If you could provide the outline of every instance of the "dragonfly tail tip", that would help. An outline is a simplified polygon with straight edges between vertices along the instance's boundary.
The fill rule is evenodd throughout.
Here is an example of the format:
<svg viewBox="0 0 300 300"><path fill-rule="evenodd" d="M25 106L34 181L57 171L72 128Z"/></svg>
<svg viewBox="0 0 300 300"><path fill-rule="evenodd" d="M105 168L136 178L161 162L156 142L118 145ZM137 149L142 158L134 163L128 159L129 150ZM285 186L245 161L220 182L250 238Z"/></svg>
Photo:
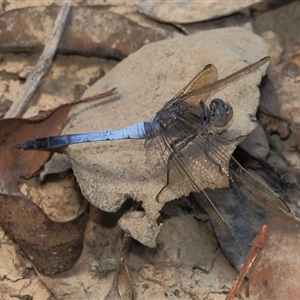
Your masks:
<svg viewBox="0 0 300 300"><path fill-rule="evenodd" d="M24 150L23 145L24 144L20 143L19 144L15 144L11 147L14 149L17 149Z"/></svg>
<svg viewBox="0 0 300 300"><path fill-rule="evenodd" d="M27 142L15 144L11 147L14 149L25 150L36 150L37 148L35 144L35 143L32 142L34 141L29 141Z"/></svg>

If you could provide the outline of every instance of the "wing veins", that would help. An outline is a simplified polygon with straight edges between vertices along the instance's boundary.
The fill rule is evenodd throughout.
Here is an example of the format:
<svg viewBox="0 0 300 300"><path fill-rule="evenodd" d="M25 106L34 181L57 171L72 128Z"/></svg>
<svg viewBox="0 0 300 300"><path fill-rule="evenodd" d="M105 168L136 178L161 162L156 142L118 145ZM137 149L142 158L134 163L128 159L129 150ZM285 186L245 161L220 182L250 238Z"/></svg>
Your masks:
<svg viewBox="0 0 300 300"><path fill-rule="evenodd" d="M266 57L262 59L239 70L231 74L224 78L215 81L197 89L193 90L190 91L182 95L181 96L180 94L178 99L173 99L173 101L172 102L185 100L186 99L190 97L195 95L199 95L208 93L225 85L244 76L249 73L250 73L264 64L269 60L269 57Z"/></svg>

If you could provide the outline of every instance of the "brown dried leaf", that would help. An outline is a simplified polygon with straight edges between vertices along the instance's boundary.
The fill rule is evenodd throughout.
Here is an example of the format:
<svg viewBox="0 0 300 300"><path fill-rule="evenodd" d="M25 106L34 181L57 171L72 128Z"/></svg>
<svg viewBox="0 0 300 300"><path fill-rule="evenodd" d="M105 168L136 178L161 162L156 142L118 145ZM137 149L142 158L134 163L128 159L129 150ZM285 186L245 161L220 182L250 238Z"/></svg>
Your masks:
<svg viewBox="0 0 300 300"><path fill-rule="evenodd" d="M63 223L59 223L52 220L43 212L41 208L22 195L18 188L18 184L21 177L29 177L36 173L48 159L51 153L47 152L29 151L22 151L11 148L14 144L41 136L54 135L59 134L64 120L72 106L87 101L95 100L95 97L74 101L59 107L50 111L40 113L37 117L30 119L5 119L0 121L0 153L1 157L0 168L0 222L5 230L20 246L32 261L38 271L48 275L63 271L71 267L80 255L82 248L83 232L85 228L87 220L87 216L86 212L88 205L87 201L83 201L74 219L68 222ZM98 98L108 96L114 93L112 90L97 96Z"/></svg>
<svg viewBox="0 0 300 300"><path fill-rule="evenodd" d="M42 112L34 118L27 119L13 118L0 120L0 154L1 158L0 167L0 193L7 195L20 195L17 185L21 176L27 178L31 176L39 170L52 154L50 152L32 151L22 151L11 148L13 145L18 143L39 137L53 135L58 135L61 131L63 122L65 119L70 109L77 104L112 95L114 90L110 90L110 91L97 95L97 97L91 97L84 99L70 102L52 110Z"/></svg>
<svg viewBox="0 0 300 300"><path fill-rule="evenodd" d="M63 271L72 267L80 255L82 248L83 233L86 226L87 217L87 213L85 212L72 221L64 223L60 223L50 220L46 214L36 205L24 197L0 195L0 221L6 232L13 238L32 261L36 269L42 274L51 275ZM87 209L87 201L83 204Z"/></svg>

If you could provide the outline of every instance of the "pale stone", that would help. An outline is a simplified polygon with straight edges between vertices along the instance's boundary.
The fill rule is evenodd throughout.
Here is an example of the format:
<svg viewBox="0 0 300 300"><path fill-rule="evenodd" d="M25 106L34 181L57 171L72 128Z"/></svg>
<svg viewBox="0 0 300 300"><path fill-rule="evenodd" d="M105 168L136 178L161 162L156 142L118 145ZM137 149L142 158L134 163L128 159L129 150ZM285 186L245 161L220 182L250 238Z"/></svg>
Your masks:
<svg viewBox="0 0 300 300"><path fill-rule="evenodd" d="M190 23L202 21L211 19L232 14L249 7L254 4L262 1L258 0L249 0L245 1L176 1L172 2L168 1L151 1L139 2L136 6L144 13L155 19L161 20L165 22L178 23Z"/></svg>
<svg viewBox="0 0 300 300"><path fill-rule="evenodd" d="M69 117L69 123L62 134L96 131L121 128L143 120L151 120L157 111L195 76L206 64L213 63L219 71L219 78L223 78L235 71L268 55L267 47L261 38L247 30L238 28L228 28L208 31L186 37L177 38L147 45L117 65L112 71L99 81L86 92L85 96L93 95L117 87L118 94L112 98L75 107ZM153 229L153 239L139 240L141 243L154 247L157 230L156 220L163 204L181 195L176 194L170 190L162 195L161 203L156 201L156 196L165 184L160 178L155 177L154 172L146 163L146 153L143 140L127 140L92 143L70 146L67 151L73 166L74 172L84 196L94 205L105 211L116 211L128 197L141 201L146 214ZM255 128L256 124L253 120L259 100L259 91L257 87L266 68L267 64L258 70L212 93L212 97L208 99L207 104L214 98L221 98L233 107L233 120L229 123L226 133L226 139L231 140L239 140L247 135ZM212 178L215 187L222 187L225 183L220 181L223 177L217 165L205 163L205 157L199 157L200 166L205 166L205 172L201 173L203 183L200 188L212 187L207 184L208 176ZM127 230L135 232L139 229L141 238L145 229L133 217L130 225L126 226ZM227 143L224 147L229 157L235 147L235 143Z"/></svg>

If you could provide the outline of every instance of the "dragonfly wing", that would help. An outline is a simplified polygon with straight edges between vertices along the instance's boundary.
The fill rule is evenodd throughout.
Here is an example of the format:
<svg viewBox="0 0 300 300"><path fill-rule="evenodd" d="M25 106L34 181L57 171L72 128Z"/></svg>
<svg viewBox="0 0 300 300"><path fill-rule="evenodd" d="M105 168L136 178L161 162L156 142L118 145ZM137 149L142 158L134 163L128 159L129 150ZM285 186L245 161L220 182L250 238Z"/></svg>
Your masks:
<svg viewBox="0 0 300 300"><path fill-rule="evenodd" d="M244 169L235 161L229 165L230 155L225 149L226 143L219 138L217 139L212 135L208 133L208 124L203 124L202 129L199 123L188 118L184 115L178 115L176 119L166 128L160 128L155 138L146 144L147 150L153 162L158 162L152 165L162 177L167 186L173 190L178 196L189 195L191 191L202 193L206 197L203 197L202 204L206 210L216 230L223 236L223 240L230 241L235 249L238 248L228 226L204 189L229 188L234 194L234 195L245 202L252 203L269 208L273 215L278 214L292 217L290 210L281 198L265 185L259 181ZM191 126L192 122L195 122L195 127ZM151 151L153 147L155 154Z"/></svg>
<svg viewBox="0 0 300 300"><path fill-rule="evenodd" d="M216 68L213 64L209 64L190 81L186 86L169 101L167 103L168 105L180 99L191 92L195 90L199 90L200 88L210 84L216 81L218 77L218 73ZM201 100L205 102L205 101L208 97L210 93L210 91L206 91L205 93L197 93L197 95L192 95L189 99L189 103L193 105L198 105Z"/></svg>
<svg viewBox="0 0 300 300"><path fill-rule="evenodd" d="M252 199L252 201L258 201L268 207L270 210L285 214L287 216L293 219L293 215L290 209L283 199L276 193L265 184L259 180L254 176L246 170L232 157L230 162L230 166L229 170L230 174L232 188L237 190L237 187L240 187L239 191L242 191L244 195L247 199Z"/></svg>
<svg viewBox="0 0 300 300"><path fill-rule="evenodd" d="M183 195L187 196L192 191L203 193L205 196L202 201L202 205L208 214L213 224L231 243L238 253L239 249L226 223L210 199L203 189L209 187L213 189L216 187L216 178L219 177L223 182L221 186L228 186L228 179L225 173L220 173L220 165L227 170L229 157L219 156L215 158L219 163L214 162L207 147L208 135L199 135L197 131L186 123L184 120L177 120L172 124L174 128L168 128L168 131L161 127L156 137L146 143L148 161L152 167L156 170L158 175L164 180L168 188L172 189L179 197ZM185 135L181 134L185 131ZM197 129L199 125L197 122Z"/></svg>
<svg viewBox="0 0 300 300"><path fill-rule="evenodd" d="M269 61L269 57L266 57L262 59L239 70L233 73L226 77L213 82L201 87L195 88L183 94L179 100L180 101L184 100L190 103L193 103L188 99L194 99L195 96L198 95L206 94L227 84L239 79L245 75L250 73L264 64Z"/></svg>
<svg viewBox="0 0 300 300"><path fill-rule="evenodd" d="M180 149L176 158L182 161L180 163L186 170L185 172L194 182L200 189L222 187L228 186L241 196L252 201L256 201L268 207L273 211L293 218L292 212L284 201L273 191L266 185L257 179L247 171L227 152L225 148L229 143L214 135L208 134L207 129L205 126L198 133L191 142L187 144L184 148ZM192 123L189 119L188 121L183 117L176 120L178 129L188 131L187 127ZM194 129L190 129L190 135L194 134ZM215 185L218 181L218 186ZM203 184L205 182L205 188Z"/></svg>

